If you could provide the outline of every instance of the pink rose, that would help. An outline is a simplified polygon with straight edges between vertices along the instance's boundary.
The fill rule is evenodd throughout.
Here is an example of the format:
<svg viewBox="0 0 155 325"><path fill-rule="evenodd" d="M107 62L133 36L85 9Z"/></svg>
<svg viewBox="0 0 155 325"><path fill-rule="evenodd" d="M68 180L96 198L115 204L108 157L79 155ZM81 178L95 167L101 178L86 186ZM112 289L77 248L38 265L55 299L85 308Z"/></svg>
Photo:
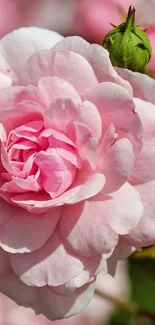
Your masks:
<svg viewBox="0 0 155 325"><path fill-rule="evenodd" d="M128 234L138 223L144 210L138 190L128 183L136 158L142 147L142 126L138 115L135 111L135 105L130 84L119 76L110 63L108 52L99 45L91 45L79 37L71 37L64 39L56 33L36 28L19 29L0 40L0 75L0 122L1 148L0 203L1 207L0 220L0 261L0 290L21 305L31 306L38 313L43 313L50 319L54 319L68 317L82 310L92 298L96 276L102 268L106 268L106 260L112 253L119 240L119 236Z"/></svg>

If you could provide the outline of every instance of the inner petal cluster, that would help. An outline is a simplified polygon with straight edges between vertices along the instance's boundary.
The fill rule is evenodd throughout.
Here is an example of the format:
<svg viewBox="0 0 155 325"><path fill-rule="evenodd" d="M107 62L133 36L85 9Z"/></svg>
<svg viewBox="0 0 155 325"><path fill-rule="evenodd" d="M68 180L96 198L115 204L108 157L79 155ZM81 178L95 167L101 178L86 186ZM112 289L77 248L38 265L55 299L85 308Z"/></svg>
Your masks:
<svg viewBox="0 0 155 325"><path fill-rule="evenodd" d="M1 187L0 190L1 194L10 193L24 193L28 191L39 192L44 191L49 194L51 198L55 198L59 196L70 187L74 180L76 175L76 170L82 167L82 163L74 144L66 135L51 128L46 129L43 121L39 120L21 125L10 131L5 140L1 141L1 178L0 183Z"/></svg>

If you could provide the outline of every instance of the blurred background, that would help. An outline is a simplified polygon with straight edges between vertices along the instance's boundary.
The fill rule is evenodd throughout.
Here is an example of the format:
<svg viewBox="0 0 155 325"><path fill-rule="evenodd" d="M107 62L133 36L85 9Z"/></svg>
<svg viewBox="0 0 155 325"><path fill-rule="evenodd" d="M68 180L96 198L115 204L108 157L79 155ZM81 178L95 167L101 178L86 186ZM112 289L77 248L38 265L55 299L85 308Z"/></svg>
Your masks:
<svg viewBox="0 0 155 325"><path fill-rule="evenodd" d="M0 37L2 37L9 32L20 27L27 26L36 26L44 28L52 29L65 36L74 35L78 35L86 39L87 41L101 44L106 34L112 27L110 23L117 25L124 21L130 4L136 7L136 22L142 26L142 28L147 28L147 33L152 45L152 57L147 69L147 73L153 77L155 77L155 6L155 0L77 0L0 0Z"/></svg>
<svg viewBox="0 0 155 325"><path fill-rule="evenodd" d="M34 316L33 310L17 306L13 301L1 294L0 295L0 325L87 325L102 325L106 324L113 325L155 325L155 247L150 247L134 254L129 258L127 262L120 262L114 278L102 273L98 276L96 293L90 305L79 315L66 320L51 322L42 316ZM147 28L147 33L152 45L152 57L146 71L151 77L155 78L155 0L49 0L0 0L0 38L15 29L26 26L36 26L53 30L65 36L78 35L86 39L87 41L102 44L105 35L112 27L110 23L117 25L124 21L130 4L136 6L136 22L142 26L142 28Z"/></svg>

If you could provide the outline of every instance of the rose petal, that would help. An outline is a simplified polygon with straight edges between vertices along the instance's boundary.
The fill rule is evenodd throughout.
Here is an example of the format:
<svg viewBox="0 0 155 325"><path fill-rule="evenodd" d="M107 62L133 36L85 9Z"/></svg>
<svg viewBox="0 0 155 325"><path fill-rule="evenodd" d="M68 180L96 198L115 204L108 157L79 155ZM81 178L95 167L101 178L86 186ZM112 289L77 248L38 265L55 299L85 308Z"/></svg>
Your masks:
<svg viewBox="0 0 155 325"><path fill-rule="evenodd" d="M52 76L56 76L65 80L71 84L79 93L97 83L97 79L91 66L85 58L79 54L70 51L66 51L62 50L57 52L50 50L45 50L37 53L30 57L27 68L26 68L29 73L29 84L31 82L36 86L40 78L45 77Z"/></svg>
<svg viewBox="0 0 155 325"><path fill-rule="evenodd" d="M95 170L97 165L97 146L98 142L96 138L92 136L91 131L85 124L78 122L74 122L73 125L72 130L72 134L74 134L74 140L76 144L77 150L78 148L79 155L83 161L88 161L92 169ZM73 128L74 126L74 130Z"/></svg>
<svg viewBox="0 0 155 325"><path fill-rule="evenodd" d="M132 174L130 178L130 183L134 185L143 183L148 182L154 179L155 177L155 154L154 150L155 144L155 106L151 103L144 101L140 99L136 98L134 101L136 106L136 110L138 113L141 119L143 127L143 145L142 149L140 153L136 158L135 165Z"/></svg>
<svg viewBox="0 0 155 325"><path fill-rule="evenodd" d="M55 76L53 77L45 77L40 79L38 83L38 87L44 99L45 102L46 100L46 105L49 105L51 101L57 98L72 98L76 99L80 104L81 100L81 99L74 87L68 82L65 80Z"/></svg>
<svg viewBox="0 0 155 325"><path fill-rule="evenodd" d="M34 27L30 27L28 28L21 28L12 32L12 33L8 34L1 39L0 46L0 53L4 61L1 60L0 70L8 76L8 68L10 71L10 75L13 76L17 83L19 82L19 79L22 79L24 86L24 77L26 80L26 76L28 72L24 67L27 60L32 54L39 50L50 48L59 41L64 38L55 32L40 28ZM10 48L11 50L11 56L10 53Z"/></svg>
<svg viewBox="0 0 155 325"><path fill-rule="evenodd" d="M96 107L91 102L85 101L84 100L83 104L79 103L76 99L72 98L58 98L51 102L49 109L45 112L45 117L49 118L50 119L49 123L54 127L57 127L57 129L63 132L68 133L69 131L69 125L74 122L80 122L84 124L90 128L93 136L99 138L100 138L102 131L102 127L100 115ZM46 118L45 121L46 123Z"/></svg>
<svg viewBox="0 0 155 325"><path fill-rule="evenodd" d="M62 216L59 225L62 238L75 252L83 256L91 256L110 252L110 250L116 246L118 239L118 234L125 234L130 232L136 226L142 215L143 207L138 191L133 188L130 184L126 183L120 190L110 195L105 195L103 191L91 199L72 206L64 206Z"/></svg>
<svg viewBox="0 0 155 325"><path fill-rule="evenodd" d="M57 229L55 232L45 244L42 248L28 254L10 254L10 259L11 265L14 271L21 279L25 283L29 286L35 286L40 287L46 285L52 285L57 286L65 283L80 273L83 268L83 265L79 258L74 257L65 247L63 242L60 237Z"/></svg>
<svg viewBox="0 0 155 325"><path fill-rule="evenodd" d="M26 285L15 275L11 272L0 277L0 292L1 292L9 297L18 303L19 305L28 306L32 303L35 298L37 294L37 288L31 286L31 287ZM9 286L8 284L9 282Z"/></svg>
<svg viewBox="0 0 155 325"><path fill-rule="evenodd" d="M104 208L106 197L101 198L99 193L99 200L96 195L93 200L78 203L73 206L68 205L64 207L61 219L59 224L61 236L66 244L78 254L87 257L110 252L112 248L116 245L118 240L118 236L115 231L113 231L109 224L107 216L107 212ZM108 216L109 218L112 216Z"/></svg>
<svg viewBox="0 0 155 325"><path fill-rule="evenodd" d="M37 196L29 194L24 195L26 194L17 195L12 198L12 201L24 208L34 212L43 212L47 211L47 208L55 206L60 206L66 204L73 204L94 196L102 190L105 184L105 178L103 174L101 174L97 173L90 176L81 174L75 182L72 188L64 193L59 197L51 200L50 201L48 197L45 201L43 196Z"/></svg>
<svg viewBox="0 0 155 325"><path fill-rule="evenodd" d="M84 268L80 273L79 275L78 275L63 286L58 287L52 288L53 291L62 295L67 293L69 294L73 292L78 288L92 281L97 274L102 270L104 269L106 273L107 267L107 263L106 259L102 255L98 255L98 256L87 258L85 259ZM62 287L66 290L62 291Z"/></svg>
<svg viewBox="0 0 155 325"><path fill-rule="evenodd" d="M46 316L47 317L52 320L59 319L72 316L77 313L81 312L88 304L91 300L92 299L95 287L95 281L92 282L76 290L72 295L66 296L62 296L53 292L53 291L49 289L51 288L46 286L43 290L41 287L38 291L38 296L39 306L36 306L36 312L40 312L39 313L43 312Z"/></svg>
<svg viewBox="0 0 155 325"><path fill-rule="evenodd" d="M117 71L122 78L129 81L132 87L134 97L136 97L151 103L155 104L155 80L148 76L149 75L139 73L137 72L133 72L129 70L126 69L116 68Z"/></svg>
<svg viewBox="0 0 155 325"><path fill-rule="evenodd" d="M76 172L76 166L71 163L71 162L67 160L62 158L57 151L57 149L53 147L48 150L47 152L41 151L36 154L35 162L39 168L40 172L41 172L41 176L40 180L43 188L44 188L46 192L50 194L51 198L55 198L58 197L66 191L72 184L74 180Z"/></svg>
<svg viewBox="0 0 155 325"><path fill-rule="evenodd" d="M136 153L140 151L142 147L142 125L140 119L138 115L135 111L135 105L133 99L129 93L122 87L118 85L113 83L105 82L106 83L101 83L94 86L94 87L87 90L83 93L82 97L84 100L88 100L92 102L98 109L102 119L103 131L105 131L109 126L112 123L117 130L118 136L126 136L131 140L134 145L134 149Z"/></svg>
<svg viewBox="0 0 155 325"><path fill-rule="evenodd" d="M0 277L4 274L5 274L9 271L10 267L9 259L8 255L4 250L0 248L0 262L1 260L0 265ZM0 234L1 232L1 226L0 228Z"/></svg>
<svg viewBox="0 0 155 325"><path fill-rule="evenodd" d="M126 138L123 138L115 142L105 150L101 151L99 157L99 161L98 166L100 171L103 172L106 178L106 183L104 188L104 192L106 193L110 193L118 190L127 180L131 174L135 162L135 158L133 150L133 147L130 141Z"/></svg>
<svg viewBox="0 0 155 325"><path fill-rule="evenodd" d="M90 44L80 37L76 36L73 37L67 37L53 46L53 50L59 51L60 49L71 51L78 53L87 59L91 66L92 66L97 78L99 82L108 81L110 81L120 85L127 89L132 95L132 90L131 86L128 81L125 80L120 77L112 66L111 62L109 58L109 52L99 45L95 44Z"/></svg>
<svg viewBox="0 0 155 325"><path fill-rule="evenodd" d="M129 235L124 236L124 240L132 246L141 247L152 245L154 245L155 241L155 222L154 218L155 214L155 180L154 180L147 183L141 184L135 187L136 189L139 193L144 206L144 211L142 217L134 230L131 231Z"/></svg>
<svg viewBox="0 0 155 325"><path fill-rule="evenodd" d="M41 247L49 238L52 234L55 228L60 216L60 209L58 208L47 213L46 214L38 215L31 214L25 210L21 209L18 207L9 204L1 199L1 214L4 214L5 217L2 222L3 228L1 232L0 241L0 245L4 250L13 253L21 252L19 253L29 252L37 249Z"/></svg>

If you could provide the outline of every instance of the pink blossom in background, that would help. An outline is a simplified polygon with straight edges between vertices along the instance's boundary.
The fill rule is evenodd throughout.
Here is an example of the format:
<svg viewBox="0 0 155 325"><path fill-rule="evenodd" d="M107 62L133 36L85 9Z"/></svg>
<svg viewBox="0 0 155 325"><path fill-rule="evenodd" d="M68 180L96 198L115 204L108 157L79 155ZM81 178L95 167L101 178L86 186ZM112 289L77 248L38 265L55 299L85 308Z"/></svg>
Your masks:
<svg viewBox="0 0 155 325"><path fill-rule="evenodd" d="M127 235L139 222L143 212L143 206L138 190L128 182L137 158L142 148L142 126L139 116L135 111L136 107L130 83L119 76L111 64L107 51L98 45L91 45L79 37L70 37L63 39L60 35L48 30L34 28L18 29L0 40L0 71L1 75L0 84L1 160L0 193L1 217L0 236L0 290L21 305L32 307L37 313L42 314L53 320L71 316L85 308L92 298L95 286L96 275L103 269L107 272L108 260L119 240L119 236Z"/></svg>
<svg viewBox="0 0 155 325"><path fill-rule="evenodd" d="M114 310L115 306L104 299L96 295L95 294L91 302L85 310L81 313L66 320L55 321L54 323L42 315L38 316L34 316L34 311L31 309L18 306L17 304L7 297L0 293L0 325L21 325L21 319L22 321L22 325L53 325L51 324L60 325L98 325L102 324L106 325L111 314ZM122 300L126 300L129 294L129 282L127 274L127 268L125 262L119 262L117 268L115 277L113 278L109 275L102 272L98 276L96 285L100 292L111 294L113 296Z"/></svg>
<svg viewBox="0 0 155 325"><path fill-rule="evenodd" d="M22 10L23 16L23 22L22 26L36 26L51 29L64 35L72 34L74 26L75 20L76 0L43 0L45 1L39 0L23 0L23 5L25 1L25 5L26 11L25 16L23 11ZM19 0L15 0L19 2L21 1ZM21 6L20 2L18 6Z"/></svg>
<svg viewBox="0 0 155 325"><path fill-rule="evenodd" d="M8 0L0 0L0 37L1 37L9 32L14 29L20 27L21 23L20 9L16 1Z"/></svg>
<svg viewBox="0 0 155 325"><path fill-rule="evenodd" d="M113 28L110 24L118 25L123 21L124 21L130 5L135 5L137 10L138 2L145 0L132 0L132 4L130 0L95 0L97 1L91 0L87 0L79 1L77 0L76 5L77 3L76 10L76 15L77 25L76 23L77 32L83 37L92 42L95 42L101 44L105 36L109 31L109 30Z"/></svg>
<svg viewBox="0 0 155 325"><path fill-rule="evenodd" d="M74 25L75 17L74 19L75 13L75 4L76 0L0 0L0 37L1 37L15 29L20 27L27 26L36 26L51 29L56 31L62 34L71 34Z"/></svg>

